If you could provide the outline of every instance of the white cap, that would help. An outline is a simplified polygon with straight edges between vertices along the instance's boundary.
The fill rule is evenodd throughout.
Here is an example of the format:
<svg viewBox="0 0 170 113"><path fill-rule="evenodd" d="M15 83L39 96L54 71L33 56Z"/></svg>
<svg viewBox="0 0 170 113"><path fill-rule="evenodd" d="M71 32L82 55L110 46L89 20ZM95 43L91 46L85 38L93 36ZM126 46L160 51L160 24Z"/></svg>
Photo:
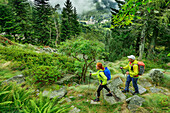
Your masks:
<svg viewBox="0 0 170 113"><path fill-rule="evenodd" d="M133 55L129 55L131 56L126 56L130 59L131 59L135 60L135 56Z"/></svg>

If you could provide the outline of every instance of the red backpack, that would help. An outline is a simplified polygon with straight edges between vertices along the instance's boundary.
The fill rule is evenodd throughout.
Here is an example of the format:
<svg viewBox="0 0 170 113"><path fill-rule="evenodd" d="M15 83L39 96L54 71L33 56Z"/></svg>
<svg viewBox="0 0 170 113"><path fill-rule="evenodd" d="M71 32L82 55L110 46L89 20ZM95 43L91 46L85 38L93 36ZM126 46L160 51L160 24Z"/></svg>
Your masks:
<svg viewBox="0 0 170 113"><path fill-rule="evenodd" d="M143 75L145 68L145 64L143 62L139 61L138 62L137 64L133 64L131 68L132 71L133 69L133 65L138 65L138 73L139 71L138 75Z"/></svg>

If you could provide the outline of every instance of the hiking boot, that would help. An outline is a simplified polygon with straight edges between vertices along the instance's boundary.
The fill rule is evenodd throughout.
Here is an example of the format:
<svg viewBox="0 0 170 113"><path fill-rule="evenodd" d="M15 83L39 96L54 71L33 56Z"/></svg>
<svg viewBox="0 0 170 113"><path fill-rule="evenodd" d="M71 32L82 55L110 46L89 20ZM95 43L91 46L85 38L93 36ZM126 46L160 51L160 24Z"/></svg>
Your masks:
<svg viewBox="0 0 170 113"><path fill-rule="evenodd" d="M139 92L134 92L133 95L135 95L139 94Z"/></svg>
<svg viewBox="0 0 170 113"><path fill-rule="evenodd" d="M106 96L113 96L112 93L108 93L110 94L106 94Z"/></svg>
<svg viewBox="0 0 170 113"><path fill-rule="evenodd" d="M99 98L97 98L92 101L96 102L99 102Z"/></svg>
<svg viewBox="0 0 170 113"><path fill-rule="evenodd" d="M123 93L129 92L129 90L122 90Z"/></svg>

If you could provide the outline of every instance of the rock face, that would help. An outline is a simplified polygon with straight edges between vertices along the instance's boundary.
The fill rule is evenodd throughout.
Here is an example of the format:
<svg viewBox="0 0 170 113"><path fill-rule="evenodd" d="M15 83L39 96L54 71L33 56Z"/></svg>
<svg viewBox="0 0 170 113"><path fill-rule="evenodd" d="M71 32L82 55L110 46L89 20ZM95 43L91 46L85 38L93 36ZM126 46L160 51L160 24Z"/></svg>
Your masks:
<svg viewBox="0 0 170 113"><path fill-rule="evenodd" d="M66 75L65 74L64 78L60 79L62 80L56 81L58 82L56 83L61 85L65 83L72 82L73 80L73 78L77 77L74 75L68 75L70 74Z"/></svg>
<svg viewBox="0 0 170 113"><path fill-rule="evenodd" d="M139 93L142 94L146 92L147 90L145 88L138 84Z"/></svg>
<svg viewBox="0 0 170 113"><path fill-rule="evenodd" d="M51 91L45 91L47 90L43 91L42 95L45 96L49 96L51 98L57 97L60 98L64 97L67 93L66 87L64 87L58 90L53 91L49 92Z"/></svg>
<svg viewBox="0 0 170 113"><path fill-rule="evenodd" d="M15 76L4 81L1 83L3 84L11 82L17 82L17 84L21 84L21 83L25 82L25 77L22 75L18 75L16 76Z"/></svg>
<svg viewBox="0 0 170 113"><path fill-rule="evenodd" d="M141 86L146 87L151 87L153 85L146 79L139 79L139 82Z"/></svg>
<svg viewBox="0 0 170 113"><path fill-rule="evenodd" d="M134 96L127 99L126 100L127 103L130 103L128 105L128 109L131 111L135 111L138 107L142 106L142 104L145 100L142 98L136 95L134 95Z"/></svg>
<svg viewBox="0 0 170 113"><path fill-rule="evenodd" d="M151 87L150 90L152 93L164 92L163 91L162 89L159 89L155 87Z"/></svg>
<svg viewBox="0 0 170 113"><path fill-rule="evenodd" d="M158 84L156 83L161 83L164 77L164 76L163 72L158 69L152 69L150 72L149 76L150 76L153 82L153 83Z"/></svg>
<svg viewBox="0 0 170 113"><path fill-rule="evenodd" d="M106 96L107 92L108 93L106 89L103 89L103 91L104 99L111 105L112 105L118 102L124 101L126 98L126 97L119 88L118 86L124 82L119 78L115 78L117 79L110 81L112 82L109 82L107 86L108 86L111 91L113 95L114 96Z"/></svg>

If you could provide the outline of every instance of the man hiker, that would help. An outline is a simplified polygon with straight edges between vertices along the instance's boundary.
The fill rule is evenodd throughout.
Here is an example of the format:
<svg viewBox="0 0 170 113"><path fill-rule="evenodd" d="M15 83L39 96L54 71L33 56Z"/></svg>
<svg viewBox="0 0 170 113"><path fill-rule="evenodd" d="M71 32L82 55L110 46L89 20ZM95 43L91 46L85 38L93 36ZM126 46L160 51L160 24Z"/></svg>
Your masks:
<svg viewBox="0 0 170 113"><path fill-rule="evenodd" d="M96 69L99 70L95 73L90 73L90 77L91 75L94 76L92 75L97 75L97 77L99 80L99 84L100 84L97 91L97 98L93 100L96 102L100 101L99 100L100 95L100 91L104 88L110 93L106 94L108 96L112 96L110 89L107 87L107 78L104 73L103 71L105 70L103 66L102 67L102 63L98 62L96 65Z"/></svg>
<svg viewBox="0 0 170 113"><path fill-rule="evenodd" d="M135 93L134 91L133 95L138 94L139 94L138 85L137 86L137 81L139 77L138 72L138 64L137 66L138 61L136 59L135 61L135 56L133 55L129 55L131 56L126 56L128 57L128 61L129 61L128 65L124 67L120 67L120 69L128 69L130 70L126 72L127 76L126 85L125 83L125 88L122 92L124 93L129 92L129 85L131 81L132 81L134 89L135 89Z"/></svg>

